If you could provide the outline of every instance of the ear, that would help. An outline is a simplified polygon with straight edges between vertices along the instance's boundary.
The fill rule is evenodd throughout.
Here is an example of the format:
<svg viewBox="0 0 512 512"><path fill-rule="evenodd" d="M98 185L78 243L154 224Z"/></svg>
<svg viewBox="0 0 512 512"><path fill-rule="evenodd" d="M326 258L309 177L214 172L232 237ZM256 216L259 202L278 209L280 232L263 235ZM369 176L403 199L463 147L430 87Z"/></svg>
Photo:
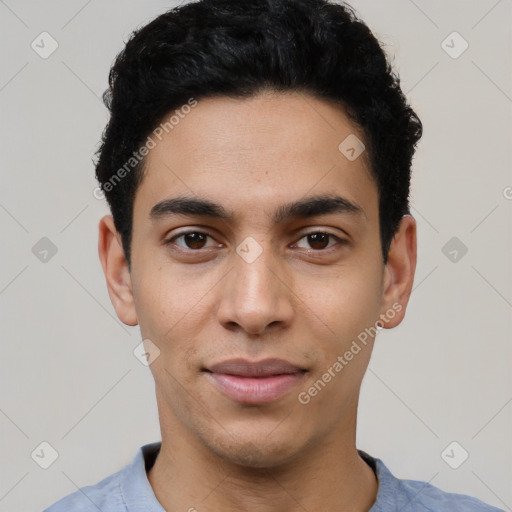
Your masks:
<svg viewBox="0 0 512 512"><path fill-rule="evenodd" d="M412 216L406 214L402 218L396 233L391 243L387 261L384 269L383 284L382 306L380 318L384 328L393 328L400 324L403 319L412 289L416 266L417 254L416 222Z"/></svg>
<svg viewBox="0 0 512 512"><path fill-rule="evenodd" d="M99 256L103 269L106 280L109 295L118 317L124 324L133 326L138 324L132 288L132 284L130 272L123 248L120 235L116 230L112 216L108 215L101 219L99 225L99 235L98 248Z"/></svg>

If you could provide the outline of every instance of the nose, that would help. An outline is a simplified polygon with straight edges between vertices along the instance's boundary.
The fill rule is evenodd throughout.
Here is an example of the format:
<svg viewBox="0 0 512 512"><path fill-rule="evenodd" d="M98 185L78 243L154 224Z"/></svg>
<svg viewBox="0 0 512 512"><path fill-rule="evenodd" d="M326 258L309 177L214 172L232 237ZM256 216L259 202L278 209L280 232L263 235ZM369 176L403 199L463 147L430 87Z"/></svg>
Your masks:
<svg viewBox="0 0 512 512"><path fill-rule="evenodd" d="M228 330L243 329L247 334L260 335L270 328L284 327L290 324L293 316L293 292L290 287L290 277L283 262L279 261L278 257L274 255L271 246L253 242L245 253L243 249L233 255L233 266L224 279L221 298L217 313L219 322Z"/></svg>

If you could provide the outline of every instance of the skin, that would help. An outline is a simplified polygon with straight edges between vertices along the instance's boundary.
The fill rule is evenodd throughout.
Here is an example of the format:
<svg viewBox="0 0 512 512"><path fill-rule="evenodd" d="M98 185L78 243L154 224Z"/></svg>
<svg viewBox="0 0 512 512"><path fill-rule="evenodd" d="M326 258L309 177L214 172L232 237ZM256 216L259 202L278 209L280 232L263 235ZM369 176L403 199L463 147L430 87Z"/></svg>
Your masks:
<svg viewBox="0 0 512 512"><path fill-rule="evenodd" d="M148 154L143 180L135 196L131 270L128 266L111 215L101 219L99 227L99 253L111 299L120 320L129 325L139 325L143 339L150 339L161 351L150 367L154 376L163 447L147 476L158 500L166 510L228 511L368 511L375 500L378 485L372 469L357 455L355 439L358 397L375 339L370 338L366 346L305 406L298 401L298 393L309 389L349 348L358 335L385 315L384 328L391 328L401 323L412 287L416 261L416 225L412 216L404 216L391 245L387 263L383 263L380 243L377 187L369 171L366 152L351 162L337 148L350 133L364 140L363 134L338 106L302 93L261 93L245 100L220 97L204 99ZM299 384L274 402L254 405L240 404L220 393L208 379L203 367L236 357L257 361L267 358L281 358L307 370ZM275 223L272 215L280 205L320 194L337 194L359 206L362 213L339 212ZM162 200L182 195L215 201L234 214L229 221L186 215L150 216L151 208ZM247 236L258 241L263 252L249 264L235 250ZM210 235L202 239L175 238L186 230ZM333 235L313 244L307 234L327 232Z"/></svg>

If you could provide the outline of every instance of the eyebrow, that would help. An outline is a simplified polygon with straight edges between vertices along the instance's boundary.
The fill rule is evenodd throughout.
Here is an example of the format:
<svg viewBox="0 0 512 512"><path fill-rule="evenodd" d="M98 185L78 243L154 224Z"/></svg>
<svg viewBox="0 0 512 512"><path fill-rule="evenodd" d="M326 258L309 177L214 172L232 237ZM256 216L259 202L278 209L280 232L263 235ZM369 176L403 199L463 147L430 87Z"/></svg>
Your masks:
<svg viewBox="0 0 512 512"><path fill-rule="evenodd" d="M366 216L363 208L355 203L338 195L317 195L292 202L278 207L272 218L274 223L279 224L297 218L307 218L336 213L348 214L358 216ZM221 205L210 200L183 196L163 200L153 206L150 212L150 219L157 220L171 215L202 216L229 222L233 222L235 215Z"/></svg>

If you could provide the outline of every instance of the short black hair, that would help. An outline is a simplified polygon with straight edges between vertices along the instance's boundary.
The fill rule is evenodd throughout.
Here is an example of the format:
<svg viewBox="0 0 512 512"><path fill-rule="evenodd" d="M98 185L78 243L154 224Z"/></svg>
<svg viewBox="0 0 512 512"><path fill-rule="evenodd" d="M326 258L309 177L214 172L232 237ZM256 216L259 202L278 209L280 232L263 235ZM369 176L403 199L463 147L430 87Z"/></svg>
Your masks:
<svg viewBox="0 0 512 512"><path fill-rule="evenodd" d="M421 121L409 105L401 89L399 76L392 68L379 42L365 23L358 18L352 7L344 3L332 3L327 0L200 0L171 9L133 33L110 69L109 87L102 97L111 114L97 154L96 176L110 206L116 228L121 235L124 252L129 265L135 193L144 173L144 147L150 140L149 135L169 116L200 98L218 96L245 98L267 90L281 92L302 92L342 105L346 113L363 131L372 174L378 187L380 233L383 259L386 263L389 248L402 216L409 213L409 194L412 158L423 129Z"/></svg>

